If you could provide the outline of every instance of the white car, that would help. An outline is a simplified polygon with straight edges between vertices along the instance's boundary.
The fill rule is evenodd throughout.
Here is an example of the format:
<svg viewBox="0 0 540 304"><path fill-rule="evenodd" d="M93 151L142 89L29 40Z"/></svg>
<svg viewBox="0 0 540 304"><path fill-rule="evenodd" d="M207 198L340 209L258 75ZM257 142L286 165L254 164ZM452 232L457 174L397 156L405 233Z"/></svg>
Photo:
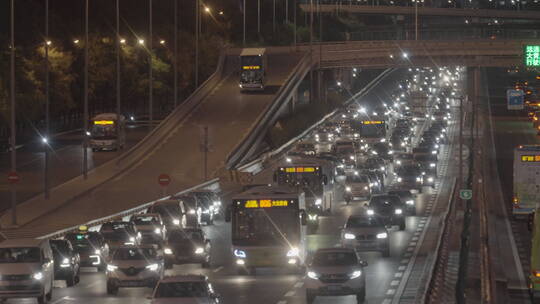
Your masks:
<svg viewBox="0 0 540 304"><path fill-rule="evenodd" d="M164 265L163 257L159 255L156 249L151 245L142 245L138 246L123 246L118 248L113 252L106 271L107 281L107 293L115 295L120 287L148 287L153 288L163 276L164 270Z"/></svg>
<svg viewBox="0 0 540 304"><path fill-rule="evenodd" d="M152 304L168 304L172 303L179 304L213 304L220 303L220 296L213 289L206 276L198 275L186 275L182 276L173 276L164 278L159 282L154 290L152 297Z"/></svg>
<svg viewBox="0 0 540 304"><path fill-rule="evenodd" d="M354 249L348 248L329 248L325 249L318 249L315 254L312 261L307 268L305 280L306 298L308 304L312 304L317 296L336 296L355 295L358 303L363 303L366 295L366 277L363 268L367 266L367 262L359 260Z"/></svg>
<svg viewBox="0 0 540 304"><path fill-rule="evenodd" d="M3 241L0 245L0 272L1 276L0 285L0 300L3 304L5 299L14 298L26 298L35 297L40 304L51 300L53 291L54 271L54 260L52 250L48 240L30 239L14 239Z"/></svg>

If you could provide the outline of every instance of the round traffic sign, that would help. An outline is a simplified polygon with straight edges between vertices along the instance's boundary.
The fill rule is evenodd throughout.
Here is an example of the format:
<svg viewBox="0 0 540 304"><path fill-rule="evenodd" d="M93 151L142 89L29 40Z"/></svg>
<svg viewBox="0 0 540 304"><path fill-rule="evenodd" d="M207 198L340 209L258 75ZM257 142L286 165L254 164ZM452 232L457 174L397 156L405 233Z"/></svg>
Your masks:
<svg viewBox="0 0 540 304"><path fill-rule="evenodd" d="M15 184L19 182L20 180L20 178L17 172L9 172L7 178L8 182L11 184Z"/></svg>
<svg viewBox="0 0 540 304"><path fill-rule="evenodd" d="M170 184L171 180L170 176L166 174L160 174L158 177L158 183L162 186L168 186Z"/></svg>

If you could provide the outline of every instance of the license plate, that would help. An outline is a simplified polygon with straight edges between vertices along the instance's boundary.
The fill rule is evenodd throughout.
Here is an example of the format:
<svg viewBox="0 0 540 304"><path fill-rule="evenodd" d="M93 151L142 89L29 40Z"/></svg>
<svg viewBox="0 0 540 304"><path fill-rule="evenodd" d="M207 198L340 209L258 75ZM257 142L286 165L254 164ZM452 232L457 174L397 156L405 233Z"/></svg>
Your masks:
<svg viewBox="0 0 540 304"><path fill-rule="evenodd" d="M341 290L341 286L328 286L328 290L331 291L339 291Z"/></svg>

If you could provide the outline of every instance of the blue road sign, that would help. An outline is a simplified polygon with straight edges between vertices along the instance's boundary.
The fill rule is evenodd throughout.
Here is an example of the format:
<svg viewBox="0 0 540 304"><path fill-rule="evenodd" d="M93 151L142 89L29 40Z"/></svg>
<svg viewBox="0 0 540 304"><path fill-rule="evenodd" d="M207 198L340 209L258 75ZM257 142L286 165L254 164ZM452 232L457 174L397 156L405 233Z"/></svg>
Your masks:
<svg viewBox="0 0 540 304"><path fill-rule="evenodd" d="M524 94L523 90L517 89L519 90L513 89L508 89L507 92L507 106L509 110L520 110L524 109Z"/></svg>

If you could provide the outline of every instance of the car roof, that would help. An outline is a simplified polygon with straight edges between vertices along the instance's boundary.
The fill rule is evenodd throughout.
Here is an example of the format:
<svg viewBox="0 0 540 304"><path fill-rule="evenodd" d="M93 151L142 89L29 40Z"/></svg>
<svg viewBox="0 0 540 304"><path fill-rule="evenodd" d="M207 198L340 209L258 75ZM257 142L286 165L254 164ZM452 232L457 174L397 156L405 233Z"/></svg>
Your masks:
<svg viewBox="0 0 540 304"><path fill-rule="evenodd" d="M207 277L203 275L189 274L188 275L184 275L168 276L164 277L160 282L163 283L184 282L206 282L207 278Z"/></svg>
<svg viewBox="0 0 540 304"><path fill-rule="evenodd" d="M0 243L0 248L25 247L39 247L42 242L44 242L44 240L38 239L26 238L22 238L20 239L9 239L4 241Z"/></svg>

